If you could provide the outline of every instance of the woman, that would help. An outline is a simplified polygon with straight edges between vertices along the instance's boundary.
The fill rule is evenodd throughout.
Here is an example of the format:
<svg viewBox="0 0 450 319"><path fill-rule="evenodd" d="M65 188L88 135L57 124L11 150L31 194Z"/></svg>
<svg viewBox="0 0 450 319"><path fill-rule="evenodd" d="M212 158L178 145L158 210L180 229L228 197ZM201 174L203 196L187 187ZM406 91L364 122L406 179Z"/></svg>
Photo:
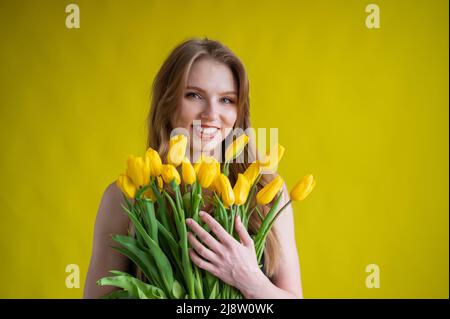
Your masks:
<svg viewBox="0 0 450 319"><path fill-rule="evenodd" d="M175 48L162 66L154 81L151 110L148 119L149 128L148 146L157 149L164 161L167 154L170 135L174 128L187 130L190 137L190 160L196 160L199 154L219 154L223 158L224 141L232 128L250 128L249 111L249 89L246 71L240 60L226 47L217 41L193 39L184 42ZM216 239L191 219L186 220L190 231L188 238L191 245L190 256L193 263L241 291L245 298L302 298L301 279L295 240L292 209L290 205L278 218L268 236L264 253L264 271L259 268L251 236L259 227L260 221L256 214L252 215L249 224L249 233L243 226L240 220L236 218L236 230L240 238L240 242L231 237L208 213L210 207L204 207L200 218L213 229ZM129 271L130 267L128 259L110 248L114 244L110 234L121 234L126 235L131 227L130 221L121 208L122 198L121 192L113 181L107 188L103 194L96 219L92 255L84 291L84 298L97 298L110 292L116 288L108 286L102 287L95 284L98 279L107 275L110 269ZM243 163L231 163L229 176L232 184L236 181L238 173L242 173L250 165ZM258 186L260 188L273 178L273 175L264 175ZM286 187L284 184L281 208L289 199ZM264 212L268 211L269 207L263 207Z"/></svg>

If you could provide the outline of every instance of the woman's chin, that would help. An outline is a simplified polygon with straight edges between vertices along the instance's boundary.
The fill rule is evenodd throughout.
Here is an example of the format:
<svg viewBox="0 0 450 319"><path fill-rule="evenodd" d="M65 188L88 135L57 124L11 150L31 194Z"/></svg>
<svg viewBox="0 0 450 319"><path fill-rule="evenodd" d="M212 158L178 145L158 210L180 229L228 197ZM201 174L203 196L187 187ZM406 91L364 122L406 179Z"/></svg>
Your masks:
<svg viewBox="0 0 450 319"><path fill-rule="evenodd" d="M197 147L193 148L194 153L208 154L212 152L218 147L220 143L213 141L205 142L207 141L202 141L202 143L201 147Z"/></svg>
<svg viewBox="0 0 450 319"><path fill-rule="evenodd" d="M220 134L218 134L212 138L202 138L202 139L197 136L194 136L195 140L192 145L194 147L192 148L194 152L199 153L207 154L212 152L218 148L221 144L222 139Z"/></svg>

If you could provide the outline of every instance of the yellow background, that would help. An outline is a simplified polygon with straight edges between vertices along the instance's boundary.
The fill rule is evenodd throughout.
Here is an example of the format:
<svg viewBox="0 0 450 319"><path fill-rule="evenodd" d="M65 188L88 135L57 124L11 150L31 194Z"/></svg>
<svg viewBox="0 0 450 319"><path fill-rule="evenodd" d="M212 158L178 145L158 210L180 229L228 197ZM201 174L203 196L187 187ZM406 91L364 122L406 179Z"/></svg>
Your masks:
<svg viewBox="0 0 450 319"><path fill-rule="evenodd" d="M222 41L242 59L249 73L251 89L251 115L254 127L278 127L280 141L288 149L279 170L290 187L300 176L312 172L317 180L317 187L308 199L294 207L296 236L300 257L304 295L308 298L448 298L448 101L448 1L376 1L381 11L381 29L368 29L365 25L367 1L93 1L24 1L2 0L0 4L0 137L2 146L0 196L1 217L0 252L0 298L81 298L90 255L94 220L102 193L123 169L127 154L141 154L145 149L145 118L148 110L151 82L170 50L181 41L192 36L205 36ZM65 25L65 6L73 2L80 6L81 28L69 30ZM81 289L69 289L65 287L66 265L75 263L81 267ZM366 264L380 265L380 289L369 289L365 287Z"/></svg>

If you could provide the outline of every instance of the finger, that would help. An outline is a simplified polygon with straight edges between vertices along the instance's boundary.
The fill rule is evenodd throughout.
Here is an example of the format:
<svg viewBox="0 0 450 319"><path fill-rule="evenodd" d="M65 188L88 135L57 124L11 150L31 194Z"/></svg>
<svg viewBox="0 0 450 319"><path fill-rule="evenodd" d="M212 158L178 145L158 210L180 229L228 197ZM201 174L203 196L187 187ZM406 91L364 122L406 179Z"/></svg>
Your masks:
<svg viewBox="0 0 450 319"><path fill-rule="evenodd" d="M222 247L220 243L212 236L201 226L194 220L190 218L186 219L186 223L191 230L213 251L217 253L221 251Z"/></svg>
<svg viewBox="0 0 450 319"><path fill-rule="evenodd" d="M201 268L207 271L216 276L217 276L217 271L215 266L211 263L202 259L193 249L190 249L189 252L191 260L200 268Z"/></svg>
<svg viewBox="0 0 450 319"><path fill-rule="evenodd" d="M212 262L216 262L217 260L217 255L212 251L199 242L191 232L188 232L188 239L192 246L195 250L195 252L205 259Z"/></svg>
<svg viewBox="0 0 450 319"><path fill-rule="evenodd" d="M253 241L247 230L245 228L239 216L239 215L236 216L235 225L235 229L238 235L243 244L248 247L253 247Z"/></svg>
<svg viewBox="0 0 450 319"><path fill-rule="evenodd" d="M199 212L200 216L203 221L208 225L211 230L223 244L228 244L234 239L222 226L219 222L215 220L212 216L207 213L203 212Z"/></svg>

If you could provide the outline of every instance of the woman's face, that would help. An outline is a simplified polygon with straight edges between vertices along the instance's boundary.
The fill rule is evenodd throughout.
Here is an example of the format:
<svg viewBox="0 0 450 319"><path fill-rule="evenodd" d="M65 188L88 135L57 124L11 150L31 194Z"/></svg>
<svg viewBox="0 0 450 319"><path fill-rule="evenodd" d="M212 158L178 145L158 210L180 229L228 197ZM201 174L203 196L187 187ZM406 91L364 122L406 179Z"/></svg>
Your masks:
<svg viewBox="0 0 450 319"><path fill-rule="evenodd" d="M180 105L173 117L171 123L173 128L185 128L189 133L191 138L190 143L195 159L202 153L206 154L210 154L219 147L236 122L237 114L237 85L232 73L228 66L217 61L207 58L201 58L194 62L188 75L187 84L184 90Z"/></svg>

